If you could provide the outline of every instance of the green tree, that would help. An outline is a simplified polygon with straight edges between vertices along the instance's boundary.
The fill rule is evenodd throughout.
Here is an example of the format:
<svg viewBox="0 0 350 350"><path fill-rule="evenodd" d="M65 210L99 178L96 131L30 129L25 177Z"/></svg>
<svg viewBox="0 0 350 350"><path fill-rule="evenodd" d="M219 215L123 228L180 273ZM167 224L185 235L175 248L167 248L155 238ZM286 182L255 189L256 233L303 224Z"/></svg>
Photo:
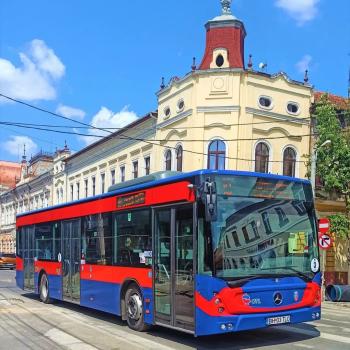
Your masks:
<svg viewBox="0 0 350 350"><path fill-rule="evenodd" d="M332 141L329 145L318 149L317 168L317 174L323 179L326 190L330 192L336 191L344 197L346 206L346 215L339 214L331 217L332 228L337 235L342 237L347 236L350 240L350 143L349 132L341 127L335 106L329 100L327 95L323 95L319 102L315 105L314 116L316 120L316 130L318 137L316 144L316 149L327 140ZM344 120L349 120L348 109L341 111L345 116Z"/></svg>

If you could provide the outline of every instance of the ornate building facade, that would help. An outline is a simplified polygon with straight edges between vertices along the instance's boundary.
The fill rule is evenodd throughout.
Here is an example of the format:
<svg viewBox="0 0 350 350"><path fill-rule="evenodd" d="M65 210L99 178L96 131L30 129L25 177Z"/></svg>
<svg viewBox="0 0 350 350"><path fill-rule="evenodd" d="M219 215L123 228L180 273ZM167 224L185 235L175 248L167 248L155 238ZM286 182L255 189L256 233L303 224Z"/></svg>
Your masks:
<svg viewBox="0 0 350 350"><path fill-rule="evenodd" d="M205 168L266 172L305 178L307 170L303 156L309 153L311 140L310 135L310 107L313 100L312 89L307 78L302 82L293 81L284 73L269 74L255 69L250 56L247 67L245 63L244 43L246 35L244 23L231 14L230 1L222 2L222 14L206 23L206 43L205 52L199 67L194 63L190 72L181 78L174 76L166 86L162 81L161 89L157 92L158 102L157 111L149 114L121 130L83 149L65 160L65 169L61 165L54 173L54 204L79 199L107 191L110 185L161 170L190 171Z"/></svg>

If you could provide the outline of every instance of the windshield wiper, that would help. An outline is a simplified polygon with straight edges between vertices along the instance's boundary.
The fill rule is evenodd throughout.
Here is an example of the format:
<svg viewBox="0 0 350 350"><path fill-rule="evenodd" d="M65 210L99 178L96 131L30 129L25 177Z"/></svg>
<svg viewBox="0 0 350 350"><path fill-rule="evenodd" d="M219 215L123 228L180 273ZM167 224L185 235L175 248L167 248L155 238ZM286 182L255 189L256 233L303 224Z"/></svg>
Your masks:
<svg viewBox="0 0 350 350"><path fill-rule="evenodd" d="M269 278L274 278L277 276L274 274L265 274L261 275L254 275L237 279L233 280L226 280L226 281L230 287L236 287L241 286L247 282L252 281L250 280Z"/></svg>
<svg viewBox="0 0 350 350"><path fill-rule="evenodd" d="M285 267L271 267L263 269L260 270L280 269L283 269L290 270L294 272L300 277L301 277L305 280L309 281L313 281L311 280L313 279L306 274L292 267L288 266L283 266Z"/></svg>

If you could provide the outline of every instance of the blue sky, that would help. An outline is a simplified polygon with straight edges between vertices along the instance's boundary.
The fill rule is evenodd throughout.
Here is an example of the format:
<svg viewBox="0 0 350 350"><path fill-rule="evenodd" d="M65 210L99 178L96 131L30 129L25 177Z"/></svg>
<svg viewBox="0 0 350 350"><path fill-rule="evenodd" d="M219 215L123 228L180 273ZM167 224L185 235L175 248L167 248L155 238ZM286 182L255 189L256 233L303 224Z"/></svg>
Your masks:
<svg viewBox="0 0 350 350"><path fill-rule="evenodd" d="M156 93L163 75L167 81L174 76L182 76L190 70L193 55L200 63L205 47L205 33L204 24L221 12L219 0L183 0L169 1L151 0L117 1L55 0L47 1L1 0L0 13L0 92L36 106L100 127L120 127L157 108ZM245 57L252 53L255 69L260 62L266 62L269 74L284 71L293 79L303 80L303 69L308 68L310 72L310 82L316 89L346 96L350 62L350 0L232 0L232 13L244 22L247 31ZM88 139L71 135L64 135L0 125L0 159L18 161L25 141L29 156L40 150L53 152L58 147L62 147L66 139L71 149L77 151L86 145ZM72 126L75 124L1 99L0 104L0 121Z"/></svg>

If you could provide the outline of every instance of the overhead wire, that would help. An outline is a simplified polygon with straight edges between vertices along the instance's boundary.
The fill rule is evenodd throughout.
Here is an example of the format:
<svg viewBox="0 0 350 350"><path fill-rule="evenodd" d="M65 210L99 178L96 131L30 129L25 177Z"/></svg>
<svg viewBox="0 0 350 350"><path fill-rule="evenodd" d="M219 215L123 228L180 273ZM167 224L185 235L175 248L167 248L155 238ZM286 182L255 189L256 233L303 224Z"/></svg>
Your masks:
<svg viewBox="0 0 350 350"><path fill-rule="evenodd" d="M172 149L176 150L178 148L166 145L162 145L154 142L162 142L165 140L154 140L150 141L142 138L133 137L120 133L116 136L114 132L105 128L102 128L66 117L54 112L33 105L25 102L0 93L0 96L9 100L39 111L63 119L68 120L77 124L82 125L88 128L107 132L111 135L107 136L86 134L84 134L79 136L87 136L105 138L107 141L115 136L121 138L129 140L138 141L155 146L158 146L167 149ZM294 135L274 137L267 138L265 137L262 139L277 139L286 138L305 137L309 137L314 135L312 134L308 134L304 135ZM194 151L183 148L183 152L205 156L209 156L208 153ZM247 161L251 162L256 160L243 158L226 156L221 158L234 160ZM225 140L228 141L253 141L258 140L255 138L253 139L237 139ZM188 140L190 142L207 142L210 140ZM280 163L284 161L276 161L270 160L270 162L275 162ZM75 135L79 135L78 133L72 133ZM181 140L181 142L187 141L185 140ZM125 128L120 129L125 131ZM297 161L300 162L305 162L303 161Z"/></svg>

